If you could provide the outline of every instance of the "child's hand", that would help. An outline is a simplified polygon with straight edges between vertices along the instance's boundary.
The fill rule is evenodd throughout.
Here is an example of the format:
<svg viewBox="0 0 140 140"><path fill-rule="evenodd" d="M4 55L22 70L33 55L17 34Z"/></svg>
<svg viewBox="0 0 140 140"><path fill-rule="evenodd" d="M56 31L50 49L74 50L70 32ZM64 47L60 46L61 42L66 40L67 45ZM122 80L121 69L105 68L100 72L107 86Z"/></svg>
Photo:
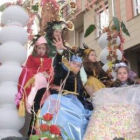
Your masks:
<svg viewBox="0 0 140 140"><path fill-rule="evenodd" d="M47 72L42 72L42 73L45 78L49 78L49 74L48 76Z"/></svg>
<svg viewBox="0 0 140 140"><path fill-rule="evenodd" d="M63 42L60 34L57 38L56 36L54 41L53 39L53 44L57 49L61 50L66 49L63 44Z"/></svg>

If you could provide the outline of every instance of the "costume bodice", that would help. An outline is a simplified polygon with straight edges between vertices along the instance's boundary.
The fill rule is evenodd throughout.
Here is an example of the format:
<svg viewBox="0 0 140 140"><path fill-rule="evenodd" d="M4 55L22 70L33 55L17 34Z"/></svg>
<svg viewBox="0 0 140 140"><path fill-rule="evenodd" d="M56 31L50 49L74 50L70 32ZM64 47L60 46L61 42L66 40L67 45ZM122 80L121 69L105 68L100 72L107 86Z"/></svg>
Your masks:
<svg viewBox="0 0 140 140"><path fill-rule="evenodd" d="M28 59L26 65L28 69L32 70L35 75L37 72L49 71L51 67L52 61L52 59L45 56L41 58L42 57L35 57L31 55L28 57Z"/></svg>

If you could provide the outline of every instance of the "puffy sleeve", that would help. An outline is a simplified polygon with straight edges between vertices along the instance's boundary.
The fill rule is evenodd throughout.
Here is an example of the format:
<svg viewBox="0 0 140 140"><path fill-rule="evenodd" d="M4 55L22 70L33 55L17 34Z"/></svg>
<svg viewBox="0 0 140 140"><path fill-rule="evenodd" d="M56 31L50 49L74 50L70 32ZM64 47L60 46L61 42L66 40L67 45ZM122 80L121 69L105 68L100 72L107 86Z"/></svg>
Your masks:
<svg viewBox="0 0 140 140"><path fill-rule="evenodd" d="M34 56L30 55L27 60L26 65L26 67L31 68L33 67L33 57Z"/></svg>

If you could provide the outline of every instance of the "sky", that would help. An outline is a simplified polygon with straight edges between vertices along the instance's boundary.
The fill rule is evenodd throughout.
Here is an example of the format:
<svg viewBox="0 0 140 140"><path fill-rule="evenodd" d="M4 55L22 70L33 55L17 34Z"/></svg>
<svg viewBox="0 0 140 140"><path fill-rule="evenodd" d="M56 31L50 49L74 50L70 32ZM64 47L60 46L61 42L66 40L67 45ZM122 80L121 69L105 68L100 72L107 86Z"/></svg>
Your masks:
<svg viewBox="0 0 140 140"><path fill-rule="evenodd" d="M0 5L1 5L7 2L13 2L17 0L0 0Z"/></svg>

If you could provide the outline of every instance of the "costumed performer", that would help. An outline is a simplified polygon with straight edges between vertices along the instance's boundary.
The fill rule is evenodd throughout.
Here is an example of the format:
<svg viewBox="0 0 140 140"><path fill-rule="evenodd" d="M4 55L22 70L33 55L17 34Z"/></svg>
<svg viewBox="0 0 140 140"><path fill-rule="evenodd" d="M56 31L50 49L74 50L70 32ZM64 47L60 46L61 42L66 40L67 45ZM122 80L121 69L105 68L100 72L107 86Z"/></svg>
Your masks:
<svg viewBox="0 0 140 140"><path fill-rule="evenodd" d="M22 116L26 115L24 113L23 106L24 108L24 103L25 101L26 110L30 113L32 112L32 117L30 126L28 134L30 135L31 131L31 126L33 122L34 115L35 115L32 111L33 111L33 109L36 114L40 108L40 103L43 96L46 90L47 85L50 84L51 80L52 80L51 71L53 71L52 64L52 59L47 56L48 48L46 39L42 36L38 35L34 37L32 44L34 46L32 54L29 56L25 65L25 67L23 67L23 69L19 78L18 95L17 93L15 101L20 114L18 115Z"/></svg>
<svg viewBox="0 0 140 140"><path fill-rule="evenodd" d="M110 86L112 82L110 77L106 74L102 68L100 63L98 61L97 63L97 58L95 50L88 48L87 47L84 51L83 61L83 65L86 73L87 75L87 81L85 85L85 87L90 88L90 87L93 88L94 93L95 92L103 88Z"/></svg>
<svg viewBox="0 0 140 140"><path fill-rule="evenodd" d="M140 89L140 85L135 83L134 81L130 80L129 75L129 71L130 71L126 64L121 62L121 63L116 65L117 79L115 83L114 84L114 88L106 88L102 89L94 94L93 100L94 110L93 114L87 128L84 138L84 140L91 140L95 139L100 140L112 140L116 138L123 138L129 140L139 140L140 138Z"/></svg>
<svg viewBox="0 0 140 140"><path fill-rule="evenodd" d="M93 108L92 104L86 100L86 96L84 88L80 77L80 72L79 74L82 64L82 60L79 56L75 54L68 57L63 57L63 55L59 53L58 52L55 58L54 77L53 85L51 88L51 94L46 101L41 110L41 116L45 115L48 112L53 114L54 115L53 122L55 124L61 126L68 135L70 139L71 138L77 140L82 140L84 134ZM55 40L54 44L55 44L56 48L58 48L58 46L63 46L63 44L61 36L59 38ZM62 136L64 140L68 139L62 131Z"/></svg>
<svg viewBox="0 0 140 140"><path fill-rule="evenodd" d="M117 78L113 84L112 87L119 87L129 85L138 84L135 80L134 82L134 77L135 75L133 77L133 73L136 74L133 72L132 74L132 71L130 71L127 65L123 62L116 64L116 68Z"/></svg>

